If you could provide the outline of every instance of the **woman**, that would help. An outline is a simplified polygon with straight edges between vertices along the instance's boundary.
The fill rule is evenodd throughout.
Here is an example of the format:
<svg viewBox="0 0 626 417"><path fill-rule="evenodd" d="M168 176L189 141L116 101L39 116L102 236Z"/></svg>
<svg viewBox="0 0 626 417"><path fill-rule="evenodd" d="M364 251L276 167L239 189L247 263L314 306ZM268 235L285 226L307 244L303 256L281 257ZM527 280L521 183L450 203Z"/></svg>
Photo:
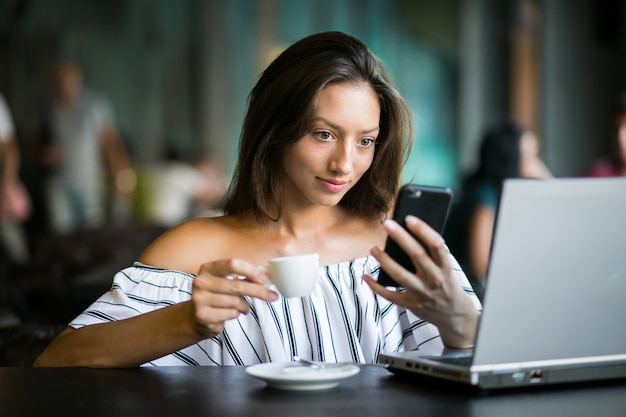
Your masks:
<svg viewBox="0 0 626 417"><path fill-rule="evenodd" d="M12 262L25 263L29 257L28 245L25 233L22 229L22 223L28 219L31 213L31 201L28 193L20 178L20 152L15 133L15 129L12 116L8 105L3 95L0 93L0 256L5 250Z"/></svg>
<svg viewBox="0 0 626 417"><path fill-rule="evenodd" d="M626 176L626 92L619 97L619 98L613 122L613 127L610 138L610 152L606 155L594 160L586 170L583 176L596 177L619 177Z"/></svg>
<svg viewBox="0 0 626 417"><path fill-rule="evenodd" d="M476 171L464 180L459 201L455 203L445 234L447 242L472 282L477 292L481 294L488 268L493 230L502 182L508 178L550 178L551 174L539 156L539 143L535 133L512 121L507 120L489 129L483 138L481 144L479 165Z"/></svg>
<svg viewBox="0 0 626 417"><path fill-rule="evenodd" d="M433 255L429 257L411 235L386 218L398 189L402 164L412 135L409 108L390 83L381 63L362 42L348 35L333 32L309 36L286 49L264 72L251 92L242 132L238 162L223 217L193 219L171 229L146 249L136 265L117 274L111 290L74 320L42 354L34 365L43 366L228 365L246 365L262 362L292 360L293 356L322 361L375 362L379 352L431 346L468 347L474 342L479 305L464 276L448 253L441 237L416 218L409 219L409 229L427 243ZM321 266L315 292L307 298L285 299L263 285L269 280L259 267L272 257L318 252ZM388 232L412 257L419 272L418 276L402 269L381 251ZM376 284L373 278L383 266L407 291L394 293Z"/></svg>

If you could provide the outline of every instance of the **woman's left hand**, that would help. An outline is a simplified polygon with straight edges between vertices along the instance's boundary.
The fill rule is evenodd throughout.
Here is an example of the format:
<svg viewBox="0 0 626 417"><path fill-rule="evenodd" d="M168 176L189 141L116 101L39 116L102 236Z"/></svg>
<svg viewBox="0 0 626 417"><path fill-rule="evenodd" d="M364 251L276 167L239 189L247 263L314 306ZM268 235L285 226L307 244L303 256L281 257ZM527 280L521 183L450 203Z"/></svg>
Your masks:
<svg viewBox="0 0 626 417"><path fill-rule="evenodd" d="M371 253L379 262L381 266L400 286L404 287L405 291L391 291L380 285L371 276L365 275L364 278L373 291L394 303L406 307L421 318L430 322L437 326L445 346L451 348L466 348L474 345L479 315L472 301L457 282L453 273L447 249L441 236L426 223L414 216L406 216L406 227L415 237L402 228L399 224L392 220L385 221L384 226L389 235L409 256L416 269L415 273L406 270L381 249L377 247L372 248ZM414 238L419 238L427 247L428 251Z"/></svg>

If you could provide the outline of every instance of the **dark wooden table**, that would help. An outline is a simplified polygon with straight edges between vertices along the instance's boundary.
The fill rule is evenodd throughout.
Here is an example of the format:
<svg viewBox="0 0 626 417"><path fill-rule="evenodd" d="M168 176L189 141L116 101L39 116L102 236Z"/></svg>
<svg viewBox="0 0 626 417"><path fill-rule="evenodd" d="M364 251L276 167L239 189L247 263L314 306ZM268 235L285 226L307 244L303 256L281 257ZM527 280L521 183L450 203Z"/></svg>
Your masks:
<svg viewBox="0 0 626 417"><path fill-rule="evenodd" d="M248 376L244 367L171 367L138 369L0 368L0 416L189 416L200 417L269 416L273 417L290 416L305 417L310 416L339 417L358 416L498 416L560 416L577 417L626 416L626 381L622 380L599 384L573 385L521 391L489 392L473 392L454 386L434 384L430 381L410 379L394 375L381 367L365 366L358 375L342 381L340 386L326 391L304 392L285 391L268 388L264 382Z"/></svg>

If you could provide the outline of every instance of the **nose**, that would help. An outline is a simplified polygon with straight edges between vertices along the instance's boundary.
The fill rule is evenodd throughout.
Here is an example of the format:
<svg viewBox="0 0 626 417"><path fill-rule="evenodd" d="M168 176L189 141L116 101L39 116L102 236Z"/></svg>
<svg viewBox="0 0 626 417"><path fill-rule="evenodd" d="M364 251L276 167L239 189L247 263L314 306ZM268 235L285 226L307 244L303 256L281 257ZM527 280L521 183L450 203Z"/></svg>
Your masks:
<svg viewBox="0 0 626 417"><path fill-rule="evenodd" d="M333 149L329 163L329 169L334 172L345 175L352 171L353 163L353 154L354 150L352 145L350 141L340 141Z"/></svg>

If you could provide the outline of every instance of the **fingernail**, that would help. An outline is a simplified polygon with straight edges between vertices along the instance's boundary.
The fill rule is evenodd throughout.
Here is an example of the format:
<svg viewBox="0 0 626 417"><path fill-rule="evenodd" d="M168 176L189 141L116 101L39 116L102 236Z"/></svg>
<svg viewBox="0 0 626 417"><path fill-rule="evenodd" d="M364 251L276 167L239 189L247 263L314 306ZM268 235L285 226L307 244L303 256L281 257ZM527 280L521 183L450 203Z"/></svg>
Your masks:
<svg viewBox="0 0 626 417"><path fill-rule="evenodd" d="M383 224L385 228L388 232L395 230L397 226L397 223L394 221L390 219L386 219Z"/></svg>
<svg viewBox="0 0 626 417"><path fill-rule="evenodd" d="M374 246L370 247L370 254L372 254L374 256L378 255L381 251L377 246Z"/></svg>
<svg viewBox="0 0 626 417"><path fill-rule="evenodd" d="M278 294L273 291L271 291L269 296L269 300L272 301L277 301L279 297Z"/></svg>
<svg viewBox="0 0 626 417"><path fill-rule="evenodd" d="M405 218L405 223L407 224L416 225L418 221L418 219L416 216L412 215L407 215Z"/></svg>

